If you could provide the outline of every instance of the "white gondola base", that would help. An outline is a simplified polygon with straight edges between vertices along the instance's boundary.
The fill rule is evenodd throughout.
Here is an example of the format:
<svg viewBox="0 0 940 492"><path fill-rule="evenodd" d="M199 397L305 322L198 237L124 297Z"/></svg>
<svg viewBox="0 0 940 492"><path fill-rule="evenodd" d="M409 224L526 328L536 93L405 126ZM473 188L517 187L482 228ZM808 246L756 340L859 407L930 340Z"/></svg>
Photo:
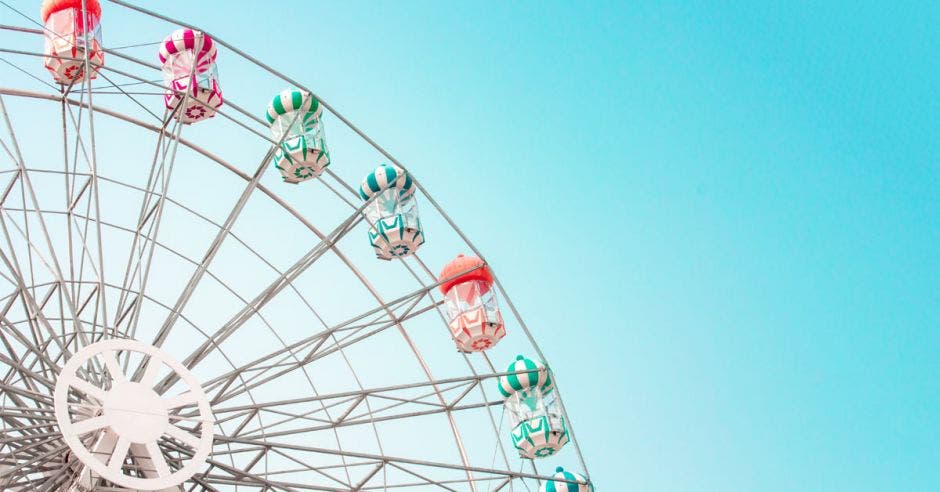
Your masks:
<svg viewBox="0 0 940 492"><path fill-rule="evenodd" d="M408 256L416 252L424 242L424 236L419 221L413 225L407 225L402 213L376 221L376 227L369 231L370 241L379 259L389 260Z"/></svg>
<svg viewBox="0 0 940 492"><path fill-rule="evenodd" d="M569 434L563 418L551 419L546 415L521 422L511 432L513 444L519 452L521 457L529 459L545 458L557 454L570 440ZM554 420L555 426L550 422Z"/></svg>
<svg viewBox="0 0 940 492"><path fill-rule="evenodd" d="M487 313L483 307L469 311L465 311L451 321L449 325L452 336L459 350L463 352L475 352L484 351L496 345L506 334L505 326L501 317L497 312L495 321L487 318Z"/></svg>
<svg viewBox="0 0 940 492"><path fill-rule="evenodd" d="M47 51L44 60L45 68L50 72L57 83L67 85L80 81L84 78L85 58L85 49L78 47L67 38L56 38L51 41L50 51ZM88 61L91 68L89 75L90 80L97 78L99 68L104 62L104 55L97 40L91 40L92 49L88 54Z"/></svg>
<svg viewBox="0 0 940 492"><path fill-rule="evenodd" d="M330 157L323 141L318 139L314 141L314 145L307 145L312 140L305 136L301 136L283 142L274 155L274 165L282 175L284 182L295 184L318 177L330 163Z"/></svg>
<svg viewBox="0 0 940 492"><path fill-rule="evenodd" d="M171 84L171 89L165 93L165 104L168 109L175 111L175 118L183 123L188 124L214 117L217 108L222 105L222 93L214 79L209 82L210 87L205 87L200 84L194 92L190 91L187 98L187 91L189 91L189 84L187 78L174 80ZM176 111L176 109L185 100L185 106Z"/></svg>

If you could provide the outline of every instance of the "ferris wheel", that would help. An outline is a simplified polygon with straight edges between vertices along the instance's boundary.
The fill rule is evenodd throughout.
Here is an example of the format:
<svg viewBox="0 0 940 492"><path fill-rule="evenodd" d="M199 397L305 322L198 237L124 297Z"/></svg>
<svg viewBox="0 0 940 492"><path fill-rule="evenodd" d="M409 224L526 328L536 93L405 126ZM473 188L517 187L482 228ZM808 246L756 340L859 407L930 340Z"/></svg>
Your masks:
<svg viewBox="0 0 940 492"><path fill-rule="evenodd" d="M12 491L296 491L309 490L594 491L557 382L531 331L481 254L412 172L308 87L280 73L204 29L120 0L3 0L0 31L0 251L0 489Z"/></svg>

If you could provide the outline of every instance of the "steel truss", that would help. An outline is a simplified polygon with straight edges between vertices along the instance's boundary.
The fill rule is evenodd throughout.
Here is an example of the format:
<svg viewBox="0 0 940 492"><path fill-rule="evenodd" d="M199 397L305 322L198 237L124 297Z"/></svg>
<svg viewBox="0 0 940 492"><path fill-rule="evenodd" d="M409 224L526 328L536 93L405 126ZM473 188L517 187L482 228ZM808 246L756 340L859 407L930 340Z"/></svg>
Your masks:
<svg viewBox="0 0 940 492"><path fill-rule="evenodd" d="M166 91L157 66L127 54L124 47L103 50L124 65L99 67L99 81L92 85L86 58L86 79L62 88L48 83L41 68L41 52L21 49L29 42L0 49L0 58L11 71L44 84L45 91L0 86L0 166L0 216L0 485L5 490L71 490L85 471L71 459L55 419L51 395L65 361L84 346L112 338L139 338L160 348L182 329L201 337L179 361L193 371L212 365L215 374L200 382L211 403L217 429L208 465L177 490L336 490L439 489L457 491L535 490L551 473L511 457L502 423L502 399L491 390L500 373L486 355L463 355L467 375L437 379L407 327L429 317L444 320L435 274L418 255L399 263L419 287L388 300L342 248L342 239L365 220L354 186L328 169L318 180L348 212L343 220L322 228L261 180L279 143L267 135L266 123L228 98L216 115L269 148L247 172L196 142L168 110L161 115L149 109L153 96ZM255 195L276 205L318 240L287 268L279 268L234 227ZM212 219L173 194L173 174L182 148L240 179L244 186L222 222ZM363 311L329 324L296 282L325 256L341 263L370 296ZM137 184L100 174L99 147L109 142L94 130L103 118L153 134L147 181ZM395 332L417 361L422 380L369 388L362 383L347 353L372 339ZM451 435L455 459L420 459L388 453L378 425L442 417ZM63 159L60 169L48 169L29 161L20 145L23 138L8 100L58 108L48 113L57 124ZM228 285L215 267L218 253L229 244L237 245L269 269L274 277L248 296ZM205 326L187 314L196 291L207 282L218 285L240 305L221 325ZM165 239L169 209L199 219L215 235L199 256L181 251ZM281 338L265 307L287 294L300 300L299 307L320 324L310 334L290 341ZM312 92L329 114L393 164L407 168L313 91L213 35L226 52L291 86ZM169 302L151 295L155 258L172 257L193 269L175 299ZM489 427L481 430L493 444L492 466L472 464L457 420L465 415L484 415ZM262 326L281 346L246 358L227 354L228 342L250 327ZM321 392L310 368L333 359L341 360L352 377L350 390ZM119 189L136 196L136 220L130 224L107 218L102 189ZM378 454L344 450L339 430L362 428L374 440ZM23 25L0 25L0 31L33 40L44 31L23 11L4 1L0 5L23 18ZM472 253L484 257L417 179L419 192ZM498 291L536 356L545 359L527 326L497 278ZM287 399L271 398L266 389L297 377L308 385L298 396ZM198 28L122 0L108 0L113 6L176 26ZM192 452L171 440L161 444L164 461L174 468ZM87 381L107 385L107 369L92 361L80 370ZM137 112L105 107L94 98L123 96ZM58 178L64 190L54 203L36 184ZM152 462L137 458L122 465L143 475L154 471ZM179 381L171 372L156 387L170 395ZM183 425L196 414L184 405L170 416ZM124 354L113 362L133 369L147 365ZM127 237L129 248L111 251L106 238ZM141 332L142 319L155 321L160 326L153 334ZM95 478L95 490L125 490ZM574 450L585 475L587 468L571 428ZM332 441L331 447L304 444L307 435L319 442Z"/></svg>

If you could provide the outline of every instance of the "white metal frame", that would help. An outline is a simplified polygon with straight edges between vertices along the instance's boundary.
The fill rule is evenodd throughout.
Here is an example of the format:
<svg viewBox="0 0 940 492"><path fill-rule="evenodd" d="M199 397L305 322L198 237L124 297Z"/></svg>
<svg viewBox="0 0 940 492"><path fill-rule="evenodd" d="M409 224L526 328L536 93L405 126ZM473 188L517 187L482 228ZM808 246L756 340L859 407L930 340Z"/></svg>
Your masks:
<svg viewBox="0 0 940 492"><path fill-rule="evenodd" d="M0 109L6 131L0 134L0 156L16 164L16 170L0 173L0 277L14 288L0 299L0 420L7 434L0 438L0 484L15 490L78 490L82 479L70 454L83 447L64 408L69 385L79 384L91 395L92 382L120 362L95 357L101 347L124 353L137 352L173 367L171 373L153 384L159 394L181 381L200 392L198 408L178 409L173 419L215 419L216 427L201 434L199 446L169 448L163 440L160 455L176 455L175 469L191 463L185 474L157 464L135 481L120 471L147 468L141 460L112 460L93 471L107 481L92 481L96 490L111 490L109 483L124 487L199 490L375 490L428 487L447 490L526 490L551 476L550 471L512 469L521 462L509 457L498 424L501 399L489 396L483 387L501 374L485 354L480 354L489 370L481 375L465 354L468 375L458 378L437 379L404 326L408 319L435 311L445 324L434 273L416 254L411 263L401 262L422 288L388 301L360 270L336 244L364 218L354 187L327 169L319 179L350 209L347 219L325 233L275 191L259 183L278 144L266 134L264 122L230 100L216 113L271 144L251 175L184 137L184 127L165 112L162 117L148 110L129 86L112 82L115 76L134 80L137 86L163 91L163 83L151 81L160 68L107 47L105 53L134 63L140 73L101 67L95 88L87 79L79 84L40 92L0 86ZM259 311L284 290L303 298L291 282L327 253L337 256L372 296L375 307L290 344L200 383L189 372L252 318L270 326ZM235 241L251 249L232 229L249 199L257 191L277 204L321 240L283 272L255 252L278 276L251 299L239 297L244 306L223 325L208 331L198 327L182 314L201 280L215 277L211 263L225 241ZM375 388L364 388L350 363L359 391L299 396L295 399L237 404L231 402L286 374L306 371L306 365L334 353L346 357L343 350L389 329L398 331L423 370L425 381ZM349 426L368 426L382 448L376 423L442 413L447 418L460 463L454 463L299 445L288 439L304 432L327 431ZM245 181L245 188L224 221L217 224L167 194L180 145L203 156ZM141 187L98 174L95 119L109 117L152 132L157 137L148 182ZM31 168L23 158L5 97L59 105L65 164L60 172ZM160 241L161 222L168 203L208 222L218 232L201 257L191 258ZM173 306L147 296L150 269L156 250L172 253L197 267ZM454 416L457 412L486 411L502 466L471 466ZM99 185L122 186L142 196L136 229L102 220ZM123 258L125 273L119 282L105 277L102 231L120 230L133 235L132 247ZM206 336L187 358L178 363L158 349L181 322ZM312 485L286 480L257 467L273 455L294 461L298 470L330 479L332 486ZM60 174L65 182L65 206L41 204L30 179L43 173ZM159 305L167 314L151 344L133 342L145 303ZM116 90L143 108L140 117L95 105L94 95ZM0 60L40 82L45 72L11 62L8 58L41 60L42 52L0 47ZM395 165L408 169L315 93L326 111ZM292 86L314 92L213 35L222 47ZM416 187L475 255L483 256L416 178ZM515 306L496 278L502 299L539 358L545 358ZM113 4L182 27L196 27L120 0L107 0ZM338 469L310 464L297 456L339 456ZM46 220L63 215L69 226L66 238L56 237ZM0 29L32 36L43 32L35 27L0 25ZM299 416L286 409L301 403L318 404L318 409ZM146 364L125 372L130 381L146 376ZM588 470L567 418L575 451L585 476ZM253 455L247 466L234 467L234 455ZM59 258L56 240L68 242L67 258ZM54 280L37 283L37 270L44 270ZM117 306L108 306L108 292L117 292ZM30 18L4 1L2 7ZM23 320L10 317L13 312L27 313ZM312 305L304 299L307 308L320 319ZM203 440L210 443L203 456ZM158 480L186 476L184 480Z"/></svg>

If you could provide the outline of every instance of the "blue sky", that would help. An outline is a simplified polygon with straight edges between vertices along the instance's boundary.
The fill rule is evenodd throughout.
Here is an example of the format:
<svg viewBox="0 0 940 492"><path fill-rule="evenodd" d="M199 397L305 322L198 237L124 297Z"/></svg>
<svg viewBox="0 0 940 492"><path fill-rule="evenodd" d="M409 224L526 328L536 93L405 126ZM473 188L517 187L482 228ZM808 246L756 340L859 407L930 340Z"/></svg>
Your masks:
<svg viewBox="0 0 940 492"><path fill-rule="evenodd" d="M940 386L938 382L940 195L937 52L940 9L925 1L888 6L874 2L638 2L290 3L249 16L239 7L218 11L207 1L200 8L168 3L167 11L205 26L314 88L406 163L483 250L535 331L558 376L593 477L602 490L929 490L940 481Z"/></svg>
<svg viewBox="0 0 940 492"><path fill-rule="evenodd" d="M201 2L161 2L166 13L203 27L310 86L405 163L482 250L534 331L556 374L592 475L601 490L690 491L694 490L829 491L933 490L940 481L940 254L940 157L937 95L940 7L930 2L669 2L285 2ZM253 74L226 71L223 53L219 69L228 86ZM277 87L258 91L260 109ZM107 26L108 32L128 37L120 26Z"/></svg>

